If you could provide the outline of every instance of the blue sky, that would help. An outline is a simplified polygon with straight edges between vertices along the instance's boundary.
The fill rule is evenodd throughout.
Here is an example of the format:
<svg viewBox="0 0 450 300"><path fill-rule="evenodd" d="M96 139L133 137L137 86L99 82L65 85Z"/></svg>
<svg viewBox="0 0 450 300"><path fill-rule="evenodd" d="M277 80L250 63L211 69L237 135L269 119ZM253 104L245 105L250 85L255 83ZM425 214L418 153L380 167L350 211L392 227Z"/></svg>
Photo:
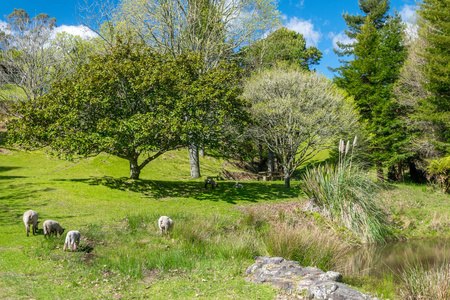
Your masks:
<svg viewBox="0 0 450 300"><path fill-rule="evenodd" d="M284 25L289 28L303 34L307 40L307 44L317 46L323 53L323 57L319 65L315 67L317 71L331 78L333 74L327 70L327 66L335 67L339 66L338 59L332 50L337 40L345 42L345 36L343 33L346 28L345 22L342 17L342 13L347 12L351 14L360 13L357 0L282 0L278 2L278 8L283 17ZM32 16L42 13L46 13L56 18L59 29L67 31L73 34L85 35L87 33L82 31L77 18L77 9L79 0L8 0L1 0L0 11L0 20L6 20L6 16L12 12L14 8L20 8L24 9ZM391 5L392 14L394 9L400 12L405 22L410 22L416 5L414 0L391 0Z"/></svg>

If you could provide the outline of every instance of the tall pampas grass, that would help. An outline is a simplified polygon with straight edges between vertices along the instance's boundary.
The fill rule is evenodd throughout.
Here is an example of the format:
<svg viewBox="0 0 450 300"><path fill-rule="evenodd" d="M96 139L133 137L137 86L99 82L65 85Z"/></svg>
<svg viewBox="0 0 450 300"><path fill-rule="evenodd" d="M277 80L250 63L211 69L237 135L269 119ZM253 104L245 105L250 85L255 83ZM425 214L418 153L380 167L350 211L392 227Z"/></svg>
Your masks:
<svg viewBox="0 0 450 300"><path fill-rule="evenodd" d="M353 142L351 153L350 150L350 142L345 143L342 139L339 143L339 160L337 165L330 165L318 166L310 169L305 172L301 185L306 195L315 202L318 206L327 211L330 218L338 221L356 235L360 237L363 242L386 242L392 235L390 224L386 221L386 215L378 204L377 195L378 186L374 183L358 164L352 164L353 152L357 140L356 136Z"/></svg>

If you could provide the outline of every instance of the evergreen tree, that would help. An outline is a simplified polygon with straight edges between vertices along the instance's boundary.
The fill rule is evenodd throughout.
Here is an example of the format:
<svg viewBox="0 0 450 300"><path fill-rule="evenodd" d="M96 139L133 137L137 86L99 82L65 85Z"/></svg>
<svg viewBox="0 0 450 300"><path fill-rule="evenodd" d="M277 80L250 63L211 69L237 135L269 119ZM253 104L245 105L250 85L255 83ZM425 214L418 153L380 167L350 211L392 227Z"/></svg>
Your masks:
<svg viewBox="0 0 450 300"><path fill-rule="evenodd" d="M343 15L348 27L346 35L354 41L349 44L338 43L339 48L334 51L341 57L350 56L350 60L341 59L342 66L331 70L338 73L335 82L353 96L360 113L360 120L370 136L371 157L377 166L379 179L383 179L382 168L386 166L391 168L397 180L402 180L402 163L410 154L403 151L402 145L407 142L408 137L404 135L403 125L399 118L404 109L393 99L393 86L398 77L406 55L403 39L403 27L398 13L393 16L387 14L390 8L388 0L359 0L359 6L364 15Z"/></svg>
<svg viewBox="0 0 450 300"><path fill-rule="evenodd" d="M437 129L437 134L433 142L438 150L449 152L450 141L450 12L450 0L424 0L418 11L420 17L419 22L420 27L419 36L425 40L427 45L421 53L427 62L422 67L422 73L426 80L422 83L429 96L419 102L418 111L419 119L432 123Z"/></svg>

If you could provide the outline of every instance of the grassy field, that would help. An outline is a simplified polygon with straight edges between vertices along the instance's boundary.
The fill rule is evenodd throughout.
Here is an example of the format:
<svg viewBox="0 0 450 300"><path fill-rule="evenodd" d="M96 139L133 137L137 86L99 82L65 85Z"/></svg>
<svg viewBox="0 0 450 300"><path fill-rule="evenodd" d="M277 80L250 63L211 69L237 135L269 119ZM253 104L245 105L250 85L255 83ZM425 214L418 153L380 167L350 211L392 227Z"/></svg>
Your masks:
<svg viewBox="0 0 450 300"><path fill-rule="evenodd" d="M197 294L214 298L239 298L250 294L263 299L272 299L275 293L272 288L245 282L242 275L245 268L253 263L252 258L258 250L258 245L253 245L243 237L242 245L230 245L225 242L219 246L230 249L208 249L211 245L195 245L216 231L215 237L224 235L227 229L237 223L242 213L232 207L250 204L297 200L298 189L285 190L282 183L245 183L245 189L233 189L234 182L221 182L216 190L205 190L201 181L188 180L190 174L187 152L183 151L167 153L143 170L140 181L130 181L125 177L128 173L128 161L102 155L75 163L55 159L38 152L28 153L11 150L0 155L0 298L55 298L138 297L193 297ZM57 220L67 230L79 229L85 238L81 243L82 251L75 253L62 253L63 239L45 240L40 226L39 235L27 237L22 220L22 213L29 209L37 210L41 222L47 219ZM206 157L201 161L203 176L217 176L222 167L233 167L219 158ZM157 236L156 220L161 215L169 215L177 221L171 238ZM197 237L191 237L195 242L187 245L183 231L183 222L202 229ZM222 252L221 257L205 257ZM247 249L255 253L238 253Z"/></svg>
<svg viewBox="0 0 450 300"><path fill-rule="evenodd" d="M234 189L232 181L219 181L219 188L205 190L201 180L189 180L189 164L187 151L175 151L164 154L142 171L140 181L127 180L129 169L128 162L112 156L102 155L77 162L69 162L50 157L41 152L23 152L3 149L0 153L0 298L21 299L76 298L83 299L106 298L127 299L190 298L201 297L211 299L272 299L280 292L267 285L258 285L244 281L245 269L253 263L255 255L290 255L305 264L317 265L325 269L334 267L333 260L342 256L346 249L336 245L356 241L348 233L313 214L309 215L301 212L302 192L294 180L292 189L284 189L284 182L243 182L244 189ZM448 196L428 190L426 186L394 185L382 192L384 202L399 235L408 237L425 236L449 236L450 205ZM29 209L37 210L41 224L48 219L57 220L67 231L78 229L83 235L79 252L62 252L63 238L44 239L41 226L38 235L27 237L21 216ZM207 156L201 159L202 176L218 176L220 170L239 171L234 165L217 157ZM168 215L176 221L171 237L162 237L157 234L157 220L160 215ZM369 292L376 293L376 288L355 284ZM294 254L282 252L294 247ZM283 225L271 226L273 220ZM293 224L297 226L295 232L291 230ZM316 248L308 248L316 242Z"/></svg>

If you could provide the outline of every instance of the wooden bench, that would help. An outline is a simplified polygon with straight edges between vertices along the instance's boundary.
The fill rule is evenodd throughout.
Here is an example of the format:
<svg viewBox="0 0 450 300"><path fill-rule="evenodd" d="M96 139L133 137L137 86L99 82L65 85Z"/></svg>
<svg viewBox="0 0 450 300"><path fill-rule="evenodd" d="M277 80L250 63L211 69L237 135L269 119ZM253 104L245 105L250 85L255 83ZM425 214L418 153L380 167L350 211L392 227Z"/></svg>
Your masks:
<svg viewBox="0 0 450 300"><path fill-rule="evenodd" d="M258 175L258 181L273 181L278 179L280 180L284 180L284 174L283 174L279 172L259 172Z"/></svg>

